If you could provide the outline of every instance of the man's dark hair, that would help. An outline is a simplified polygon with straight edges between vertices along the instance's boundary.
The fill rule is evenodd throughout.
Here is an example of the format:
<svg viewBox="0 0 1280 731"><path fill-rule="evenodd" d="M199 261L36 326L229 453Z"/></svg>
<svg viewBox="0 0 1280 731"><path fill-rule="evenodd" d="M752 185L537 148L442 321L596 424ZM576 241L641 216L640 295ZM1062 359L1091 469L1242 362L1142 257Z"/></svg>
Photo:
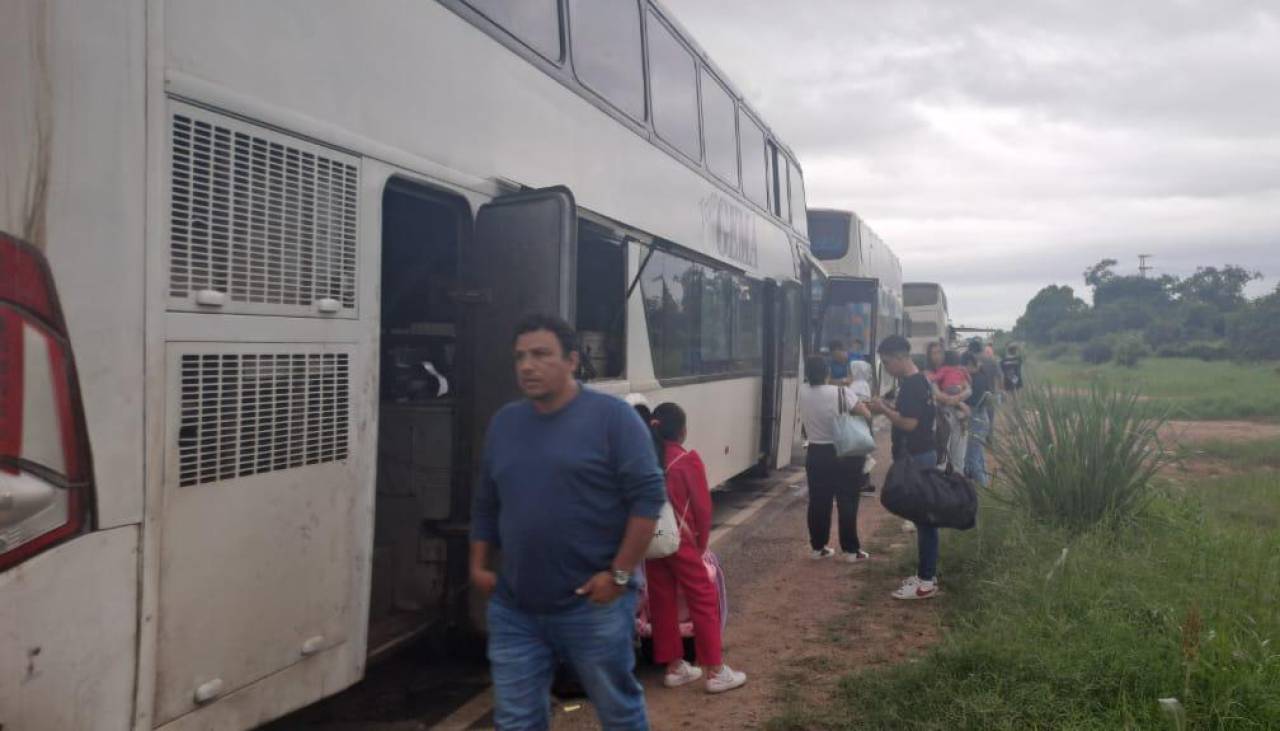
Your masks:
<svg viewBox="0 0 1280 731"><path fill-rule="evenodd" d="M961 365L960 355L956 351L946 350L944 353L944 365L952 367L957 367Z"/></svg>
<svg viewBox="0 0 1280 731"><path fill-rule="evenodd" d="M560 343L562 350L562 357L568 358L571 353L579 351L575 329L561 318L553 315L539 314L531 314L522 319L516 326L512 340L513 344L521 335L544 330L553 334Z"/></svg>
<svg viewBox="0 0 1280 731"><path fill-rule="evenodd" d="M844 345L842 341L838 340L831 340L829 343L829 350L833 351L840 350L844 350Z"/></svg>
<svg viewBox="0 0 1280 731"><path fill-rule="evenodd" d="M862 340L855 338L852 342L851 344L859 346L861 346L864 344Z"/></svg>
<svg viewBox="0 0 1280 731"><path fill-rule="evenodd" d="M979 359L977 354L976 354L971 350L962 355L961 361L963 366L970 367L975 367L979 366Z"/></svg>
<svg viewBox="0 0 1280 731"><path fill-rule="evenodd" d="M806 358L805 365L805 369L806 383L812 386L817 386L825 384L830 373L830 368L827 359L820 355L811 355Z"/></svg>
<svg viewBox="0 0 1280 731"><path fill-rule="evenodd" d="M890 335L882 340L876 351L882 356L889 357L898 357L910 355L911 349L910 343L905 337L898 335Z"/></svg>
<svg viewBox="0 0 1280 731"><path fill-rule="evenodd" d="M980 338L975 337L970 340L968 344L968 353L981 354L984 349L984 344Z"/></svg>

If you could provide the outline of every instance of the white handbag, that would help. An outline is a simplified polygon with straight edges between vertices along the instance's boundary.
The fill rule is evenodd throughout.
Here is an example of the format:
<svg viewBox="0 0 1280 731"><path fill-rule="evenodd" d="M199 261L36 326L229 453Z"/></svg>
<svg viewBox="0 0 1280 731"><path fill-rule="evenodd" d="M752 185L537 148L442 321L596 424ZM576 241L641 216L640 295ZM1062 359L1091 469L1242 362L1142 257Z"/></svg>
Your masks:
<svg viewBox="0 0 1280 731"><path fill-rule="evenodd" d="M672 505L669 500L664 501L657 520L653 538L650 543L645 556L646 559L659 559L668 557L676 553L679 549L681 536L681 524L677 519ZM670 462L666 469L685 456L686 452Z"/></svg>

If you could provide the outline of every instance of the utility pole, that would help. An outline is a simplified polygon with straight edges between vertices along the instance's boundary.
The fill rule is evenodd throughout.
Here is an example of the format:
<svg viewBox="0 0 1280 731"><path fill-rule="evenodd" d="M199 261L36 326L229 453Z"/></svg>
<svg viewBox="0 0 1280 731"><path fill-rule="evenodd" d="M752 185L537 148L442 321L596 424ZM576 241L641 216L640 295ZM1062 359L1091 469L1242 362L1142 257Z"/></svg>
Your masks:
<svg viewBox="0 0 1280 731"><path fill-rule="evenodd" d="M1139 271L1142 278L1146 278L1147 272L1152 270L1154 267L1147 265L1147 260L1153 258L1153 255L1147 254L1139 254L1138 257L1140 261Z"/></svg>

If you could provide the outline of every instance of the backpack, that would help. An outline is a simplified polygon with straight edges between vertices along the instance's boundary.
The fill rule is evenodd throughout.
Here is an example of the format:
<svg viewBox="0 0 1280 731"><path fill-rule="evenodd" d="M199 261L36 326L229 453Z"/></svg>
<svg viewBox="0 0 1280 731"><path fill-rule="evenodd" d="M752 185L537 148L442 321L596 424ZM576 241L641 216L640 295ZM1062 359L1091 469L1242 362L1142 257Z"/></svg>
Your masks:
<svg viewBox="0 0 1280 731"><path fill-rule="evenodd" d="M978 504L977 490L971 481L948 466L945 470L934 467L921 468L908 458L901 458L894 462L889 471L881 492L881 504L893 514L919 524L951 529L966 530L975 527Z"/></svg>

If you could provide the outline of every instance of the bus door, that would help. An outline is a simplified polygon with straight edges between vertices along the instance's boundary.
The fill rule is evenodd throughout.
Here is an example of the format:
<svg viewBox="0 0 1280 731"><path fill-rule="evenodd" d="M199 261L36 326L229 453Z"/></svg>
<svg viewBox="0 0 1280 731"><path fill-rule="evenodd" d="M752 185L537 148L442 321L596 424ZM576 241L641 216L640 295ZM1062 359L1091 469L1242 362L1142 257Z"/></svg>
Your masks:
<svg viewBox="0 0 1280 731"><path fill-rule="evenodd" d="M759 466L765 470L776 464L781 428L781 371L782 339L784 328L783 290L775 280L767 280L763 287L763 334L761 432L759 451Z"/></svg>
<svg viewBox="0 0 1280 731"><path fill-rule="evenodd" d="M512 360L512 336L514 328L525 315L536 313L557 315L572 323L575 319L577 235L577 213L573 196L567 188L555 187L505 195L477 209L473 241L463 253L463 277L467 288L457 298L464 304L462 350L464 367L459 370L473 381L468 390L472 395L467 432L471 436L473 473L479 462L484 434L491 417L501 406L519 396Z"/></svg>

